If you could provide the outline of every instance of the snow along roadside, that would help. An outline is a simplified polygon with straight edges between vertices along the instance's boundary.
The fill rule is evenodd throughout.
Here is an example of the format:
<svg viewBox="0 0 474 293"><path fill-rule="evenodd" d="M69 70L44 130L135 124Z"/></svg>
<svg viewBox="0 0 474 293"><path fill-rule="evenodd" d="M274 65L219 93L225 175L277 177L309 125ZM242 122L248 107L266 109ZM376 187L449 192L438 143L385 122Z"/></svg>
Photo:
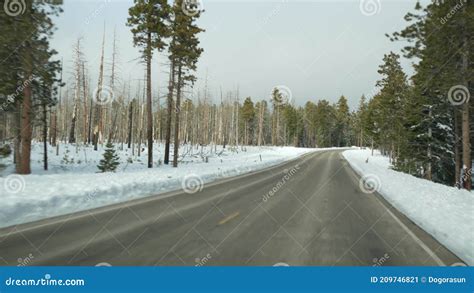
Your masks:
<svg viewBox="0 0 474 293"><path fill-rule="evenodd" d="M0 179L0 228L91 209L181 189L190 194L200 192L206 184L222 178L231 177L259 170L291 160L308 153L324 149L309 149L289 147L248 147L250 152L242 152L237 155L229 155L223 158L210 158L209 163L195 162L181 165L178 169L163 165L155 169L116 173L90 173L86 174L68 173L45 175L29 175L25 176L11 175Z"/></svg>
<svg viewBox="0 0 474 293"><path fill-rule="evenodd" d="M361 177L370 178L376 183L378 192L398 210L404 214L468 264L474 266L474 195L467 191L439 184L390 169L388 158L382 156L376 151L372 157L370 150L348 150L342 153L350 165Z"/></svg>

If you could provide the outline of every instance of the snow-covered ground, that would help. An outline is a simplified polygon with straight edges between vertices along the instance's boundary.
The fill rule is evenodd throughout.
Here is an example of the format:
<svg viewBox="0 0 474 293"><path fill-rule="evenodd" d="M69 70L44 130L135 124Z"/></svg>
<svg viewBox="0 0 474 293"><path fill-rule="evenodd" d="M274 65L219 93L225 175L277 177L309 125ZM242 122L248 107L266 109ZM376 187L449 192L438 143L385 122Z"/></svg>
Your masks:
<svg viewBox="0 0 474 293"><path fill-rule="evenodd" d="M376 151L372 157L370 150L348 150L342 154L354 169L363 178L370 182L370 186L376 189L396 208L421 227L463 260L470 265L474 265L474 193L435 183L392 170L387 157L383 157Z"/></svg>
<svg viewBox="0 0 474 293"><path fill-rule="evenodd" d="M213 147L185 146L180 149L183 155L180 159L179 168L174 168L162 164L164 149L164 144L155 144L154 151L155 168L147 169L147 155L146 150L138 156L136 150L134 155L125 146L122 151L120 145L116 146L121 163L116 173L98 173L97 165L102 158L103 150L95 151L89 146L60 145L58 156L55 149L49 148L49 171L42 171L42 162L43 152L41 144L33 144L32 155L32 175L22 176L13 174L12 156L0 161L6 168L0 167L0 228L13 225L108 205L150 195L154 195L182 188L189 194L199 192L205 184L221 178L230 177L260 169L286 161L316 150L290 147L235 147L227 146L224 150L221 146Z"/></svg>

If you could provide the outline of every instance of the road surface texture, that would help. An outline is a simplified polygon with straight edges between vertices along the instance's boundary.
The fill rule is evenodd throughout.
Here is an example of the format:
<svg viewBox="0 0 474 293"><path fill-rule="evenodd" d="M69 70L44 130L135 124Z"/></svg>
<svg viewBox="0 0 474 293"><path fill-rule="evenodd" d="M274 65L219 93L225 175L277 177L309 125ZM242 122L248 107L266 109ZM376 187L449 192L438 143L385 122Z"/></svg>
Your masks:
<svg viewBox="0 0 474 293"><path fill-rule="evenodd" d="M13 266L22 265L143 265L152 266L183 265L190 266L213 265L286 265L295 266L318 265L332 266L415 265L450 265L461 261L433 238L392 207L379 194L367 194L361 191L358 177L342 157L340 150L311 153L292 161L260 171L204 185L201 191L189 195L182 190L97 209L6 228L0 230L0 264Z"/></svg>

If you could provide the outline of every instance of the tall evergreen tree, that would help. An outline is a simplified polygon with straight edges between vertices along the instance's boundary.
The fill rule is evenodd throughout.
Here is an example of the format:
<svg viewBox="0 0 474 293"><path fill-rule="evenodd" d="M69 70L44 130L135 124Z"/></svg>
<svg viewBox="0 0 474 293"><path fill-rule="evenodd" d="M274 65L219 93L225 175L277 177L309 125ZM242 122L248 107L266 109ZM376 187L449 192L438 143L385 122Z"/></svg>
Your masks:
<svg viewBox="0 0 474 293"><path fill-rule="evenodd" d="M134 45L142 48L142 56L146 64L146 88L147 122L147 135L148 157L148 168L153 168L153 116L152 95L151 72L151 63L154 49L160 51L164 49L166 45L165 39L169 36L169 29L168 25L170 14L170 8L166 0L134 0L134 6L129 9L129 16L127 24L132 29Z"/></svg>
<svg viewBox="0 0 474 293"><path fill-rule="evenodd" d="M367 145L368 141L367 140L367 132L368 127L367 123L368 119L367 115L368 109L368 105L366 99L367 98L363 95L360 99L358 108L356 114L354 126L356 131L357 143L359 147L363 147Z"/></svg>
<svg viewBox="0 0 474 293"><path fill-rule="evenodd" d="M349 107L347 103L347 99L343 96L341 96L338 101L335 107L336 109L336 119L337 119L335 127L335 145L339 147L349 145L350 141L349 125L350 123L350 114Z"/></svg>
<svg viewBox="0 0 474 293"><path fill-rule="evenodd" d="M383 154L389 155L391 160L396 163L400 150L405 144L405 128L404 113L406 109L406 100L409 87L407 82L407 78L401 67L398 54L391 53L384 56L383 63L379 68L378 73L383 77L376 84L380 88L380 92L370 101L368 109L369 121L367 121L370 129L369 134L371 138L381 150Z"/></svg>
<svg viewBox="0 0 474 293"><path fill-rule="evenodd" d="M52 96L56 82L56 76L59 70L59 62L52 59L56 52L50 48L49 41L55 29L51 17L60 14L62 1L56 0L52 1L25 1L20 3L23 14L11 14L8 8L0 9L0 56L2 68L0 72L0 100L6 110L15 113L15 144L14 149L15 155L16 171L21 174L31 174L30 160L31 156L31 145L33 126L33 121L41 109L53 103Z"/></svg>
<svg viewBox="0 0 474 293"><path fill-rule="evenodd" d="M253 102L251 98L252 97L247 97L244 101L242 108L242 118L244 122L244 142L247 146L251 140L249 142L249 137L253 128L253 124L255 116L255 110Z"/></svg>
<svg viewBox="0 0 474 293"><path fill-rule="evenodd" d="M408 127L412 133L410 143L412 150L407 155L418 160L423 165L423 169L432 169L427 176L438 182L452 184L459 179L461 168L471 169L472 152L471 145L472 136L470 132L472 100L466 99L473 91L474 68L472 64L473 53L474 39L472 33L474 29L474 2L470 0L457 2L447 1L436 1L423 8L418 1L414 13L408 13L405 18L410 23L404 30L394 33L391 37L392 41L403 40L409 40L408 44L403 51L408 58L416 58L420 61L415 65L416 73L413 78L414 88L411 97L409 110L411 115L407 115L410 120ZM470 178L466 178L465 187L470 189L472 184ZM452 90L460 87L465 90L456 93ZM455 98L460 97L460 104Z"/></svg>
<svg viewBox="0 0 474 293"><path fill-rule="evenodd" d="M174 89L176 89L175 116L174 148L173 167L178 167L179 135L182 89L186 84L193 85L197 79L194 73L197 67L198 60L203 51L199 46L200 42L197 35L205 30L198 27L195 22L200 16L201 12L197 11L190 16L184 12L183 0L176 0L172 9L173 13L173 17L171 25L171 32L172 38L169 47L170 59L173 63L176 70L176 77Z"/></svg>

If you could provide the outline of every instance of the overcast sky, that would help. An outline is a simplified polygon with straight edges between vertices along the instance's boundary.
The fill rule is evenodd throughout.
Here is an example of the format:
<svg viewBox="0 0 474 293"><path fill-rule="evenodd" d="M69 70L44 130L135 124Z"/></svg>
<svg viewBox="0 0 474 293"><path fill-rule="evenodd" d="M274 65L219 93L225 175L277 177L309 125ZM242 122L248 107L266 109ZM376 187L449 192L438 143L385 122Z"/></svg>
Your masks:
<svg viewBox="0 0 474 293"><path fill-rule="evenodd" d="M220 87L225 91L239 89L241 99L250 95L254 100L267 99L274 86L285 85L291 90L295 104L302 105L309 100L326 99L334 103L343 94L348 98L350 106L355 108L362 94L371 95L378 77L377 70L385 53L392 51L399 53L401 45L389 41L384 35L401 29L406 25L403 16L414 8L414 0L381 0L311 1L209 1L203 0L204 13L199 21L200 26L206 30L200 37L204 52L198 64L198 87L202 88L207 72L211 93L217 101ZM115 28L118 42L120 76L122 83L131 80L135 88L144 75L144 68L139 62L139 49L133 47L130 29L125 25L129 8L134 0L65 0L64 11L55 22L58 29L51 44L64 60L66 76L72 76L72 48L78 37L83 37L82 44L87 60L87 67L91 72L92 81L95 86L99 67L100 49L104 24L106 31L106 61L111 62L113 33ZM166 55L156 54L153 65L154 92L165 93L168 67ZM412 73L410 61L403 60L403 65L408 75ZM110 66L106 66L106 72L110 75Z"/></svg>

